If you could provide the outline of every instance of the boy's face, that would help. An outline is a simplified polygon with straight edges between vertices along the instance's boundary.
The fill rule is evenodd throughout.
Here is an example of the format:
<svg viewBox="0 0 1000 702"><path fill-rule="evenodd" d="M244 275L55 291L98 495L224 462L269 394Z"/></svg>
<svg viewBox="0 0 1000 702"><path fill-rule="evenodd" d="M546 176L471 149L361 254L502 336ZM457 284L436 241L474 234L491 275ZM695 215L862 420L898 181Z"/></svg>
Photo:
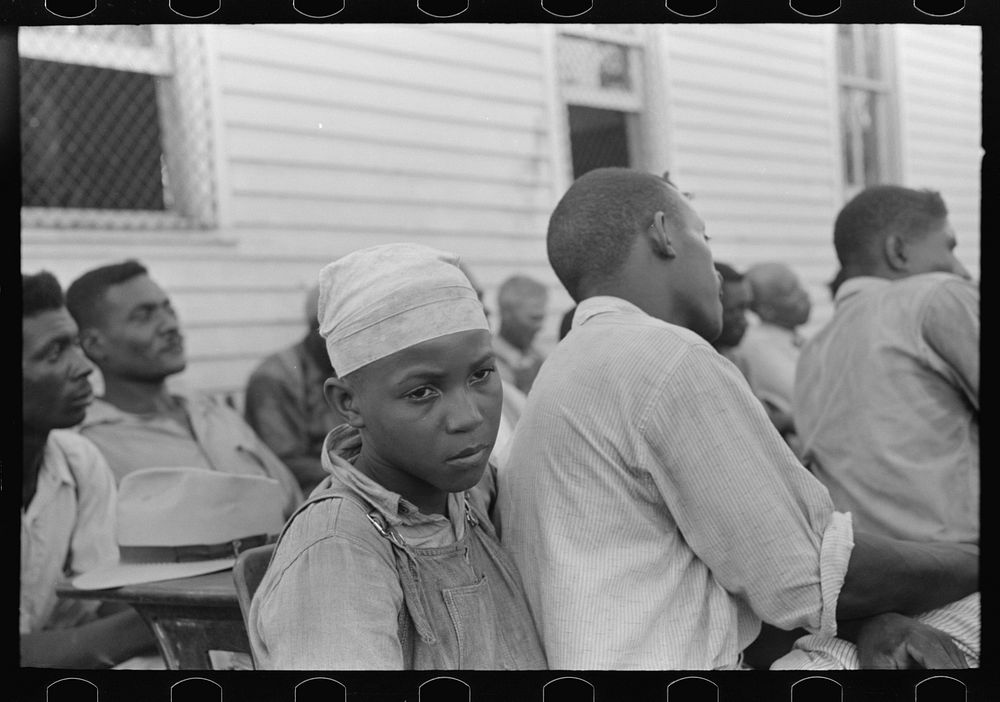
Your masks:
<svg viewBox="0 0 1000 702"><path fill-rule="evenodd" d="M465 491L478 483L490 457L499 427L503 390L496 370L489 331L470 330L439 337L404 349L362 368L363 377L355 392L357 410L362 420L363 451L370 459L366 464L374 479L420 506L424 499L445 492Z"/></svg>
<svg viewBox="0 0 1000 702"><path fill-rule="evenodd" d="M715 343L719 347L734 347L738 345L743 337L747 328L747 321L746 314L750 307L751 295L749 284L745 280L724 282L722 288L723 320L722 330Z"/></svg>

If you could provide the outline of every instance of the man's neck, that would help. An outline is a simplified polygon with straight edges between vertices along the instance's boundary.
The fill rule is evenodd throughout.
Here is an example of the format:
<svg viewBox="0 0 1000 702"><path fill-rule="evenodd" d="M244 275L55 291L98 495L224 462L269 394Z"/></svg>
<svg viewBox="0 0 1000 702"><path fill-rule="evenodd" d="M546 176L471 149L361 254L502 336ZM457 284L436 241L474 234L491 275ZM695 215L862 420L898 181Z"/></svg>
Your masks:
<svg viewBox="0 0 1000 702"><path fill-rule="evenodd" d="M122 411L137 414L167 413L173 411L176 407L176 402L168 391L165 381L140 381L106 376L103 399Z"/></svg>
<svg viewBox="0 0 1000 702"><path fill-rule="evenodd" d="M24 427L22 435L22 507L26 508L30 503L36 491L38 477L49 432L48 430L34 430Z"/></svg>

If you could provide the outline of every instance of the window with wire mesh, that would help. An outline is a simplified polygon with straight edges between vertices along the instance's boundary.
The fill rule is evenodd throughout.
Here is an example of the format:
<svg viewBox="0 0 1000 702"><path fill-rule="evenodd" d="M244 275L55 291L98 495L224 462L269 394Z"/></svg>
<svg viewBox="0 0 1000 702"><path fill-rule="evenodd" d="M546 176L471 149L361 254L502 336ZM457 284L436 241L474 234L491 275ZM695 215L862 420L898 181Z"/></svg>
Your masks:
<svg viewBox="0 0 1000 702"><path fill-rule="evenodd" d="M837 33L838 72L843 179L845 196L849 198L865 187L892 179L895 169L892 145L892 86L887 56L887 36L883 28L876 25L838 25Z"/></svg>
<svg viewBox="0 0 1000 702"><path fill-rule="evenodd" d="M590 31L579 35L563 33L558 35L556 57L561 96L566 105L572 173L574 179L595 168L612 166L627 167L635 165L638 134L636 119L642 108L641 49L629 32L608 30L601 33Z"/></svg>
<svg viewBox="0 0 1000 702"><path fill-rule="evenodd" d="M211 145L204 71L197 33L172 27L83 25L79 26L25 27L19 30L22 164L22 204L26 226L162 228L210 226L214 219L214 188L210 157Z"/></svg>

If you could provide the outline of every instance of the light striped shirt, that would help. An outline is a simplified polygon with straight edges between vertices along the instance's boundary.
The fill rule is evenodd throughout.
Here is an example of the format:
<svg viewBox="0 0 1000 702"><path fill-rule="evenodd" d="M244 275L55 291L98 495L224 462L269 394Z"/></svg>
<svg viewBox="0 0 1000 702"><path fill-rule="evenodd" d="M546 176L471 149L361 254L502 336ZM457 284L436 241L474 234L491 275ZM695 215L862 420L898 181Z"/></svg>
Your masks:
<svg viewBox="0 0 1000 702"><path fill-rule="evenodd" d="M979 668L981 645L981 617L980 594L977 592L951 604L916 616L916 619L949 635L963 654L970 668ZM808 635L797 640L791 651L772 663L771 670L850 670L859 669L860 665L857 646L843 639Z"/></svg>
<svg viewBox="0 0 1000 702"><path fill-rule="evenodd" d="M552 669L704 669L737 667L742 649L755 639L762 620L783 628L803 627L828 636L836 632L836 605L853 545L850 516L834 512L827 490L801 466L774 428L737 368L694 333L651 317L632 304L614 297L594 297L579 304L573 329L545 361L514 434L507 468L499 473L498 508L503 540L516 560Z"/></svg>

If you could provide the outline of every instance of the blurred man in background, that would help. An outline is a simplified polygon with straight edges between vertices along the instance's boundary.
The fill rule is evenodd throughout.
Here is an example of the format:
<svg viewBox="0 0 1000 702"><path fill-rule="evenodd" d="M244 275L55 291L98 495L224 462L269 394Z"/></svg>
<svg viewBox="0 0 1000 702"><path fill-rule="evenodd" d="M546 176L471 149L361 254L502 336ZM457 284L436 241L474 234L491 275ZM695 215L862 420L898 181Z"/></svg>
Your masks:
<svg viewBox="0 0 1000 702"><path fill-rule="evenodd" d="M544 322L548 295L547 288L541 283L524 275L514 275L503 282L498 292L498 300L500 321L498 331L494 338L494 348L501 377L508 385L512 385L527 395L544 359L542 354L533 343Z"/></svg>
<svg viewBox="0 0 1000 702"><path fill-rule="evenodd" d="M115 510L115 479L97 448L88 440L67 429L81 422L94 396L88 378L93 369L80 348L76 325L66 309L60 285L50 273L22 276L23 313L22 332L22 487L20 549L20 666L29 667L94 668L112 667L140 654L154 654L155 645L152 633L134 610L92 600L58 599L56 586L67 579L118 559Z"/></svg>
<svg viewBox="0 0 1000 702"><path fill-rule="evenodd" d="M319 328L317 315L318 285L307 292L304 317L308 327L305 337L293 345L265 358L248 379L245 401L245 418L250 426L294 474L304 494L308 494L327 475L321 464L322 444L328 432L344 420L327 404L323 392L323 382L334 374Z"/></svg>
<svg viewBox="0 0 1000 702"><path fill-rule="evenodd" d="M262 475L279 480L286 496L286 517L301 502L302 494L296 479L237 412L220 401L201 395L185 396L169 392L166 380L185 369L187 361L178 317L167 294L152 280L144 266L135 260L95 268L79 277L67 290L67 306L80 329L81 346L89 359L102 371L106 393L92 405L79 431L98 446L118 480L129 472L148 467L195 467L239 474Z"/></svg>
<svg viewBox="0 0 1000 702"><path fill-rule="evenodd" d="M716 261L714 266L722 277L721 295L723 308L723 321L722 330L712 345L724 356L734 363L747 378L749 374L749 369L746 361L737 349L745 334L748 326L747 315L751 305L752 293L745 276L728 264Z"/></svg>
<svg viewBox="0 0 1000 702"><path fill-rule="evenodd" d="M748 329L740 346L740 353L745 360L749 373L748 377L755 395L763 402L774 425L797 454L798 444L792 412L792 400L796 365L804 339L797 329L808 321L811 310L811 302L797 275L786 264L775 262L755 264L747 270L745 277L750 286L752 295L751 309L760 321Z"/></svg>

